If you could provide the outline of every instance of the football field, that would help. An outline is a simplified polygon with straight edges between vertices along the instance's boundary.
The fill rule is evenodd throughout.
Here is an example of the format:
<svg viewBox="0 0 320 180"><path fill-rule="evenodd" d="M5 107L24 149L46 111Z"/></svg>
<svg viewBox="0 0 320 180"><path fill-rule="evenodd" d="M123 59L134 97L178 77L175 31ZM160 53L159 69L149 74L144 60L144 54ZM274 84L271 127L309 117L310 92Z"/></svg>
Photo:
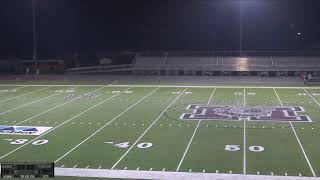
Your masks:
<svg viewBox="0 0 320 180"><path fill-rule="evenodd" d="M0 93L0 162L55 162L56 167L69 168L134 170L141 171L187 172L287 176L308 176L313 177L320 176L320 113L320 88L286 87L254 87L228 86L213 87L153 86L87 85L36 85L1 85Z"/></svg>

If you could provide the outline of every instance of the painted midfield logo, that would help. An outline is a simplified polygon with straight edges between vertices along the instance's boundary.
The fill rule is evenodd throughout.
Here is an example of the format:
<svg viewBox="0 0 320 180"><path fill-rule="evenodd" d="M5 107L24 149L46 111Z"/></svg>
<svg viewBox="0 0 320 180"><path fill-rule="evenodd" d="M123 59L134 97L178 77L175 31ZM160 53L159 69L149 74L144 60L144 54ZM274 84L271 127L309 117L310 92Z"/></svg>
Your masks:
<svg viewBox="0 0 320 180"><path fill-rule="evenodd" d="M305 112L303 107L299 106L285 107L245 107L223 106L217 106L195 105L189 105L186 110L193 110L193 113L185 113L181 115L180 119L185 120L230 120L237 121L242 119L246 119L252 121L283 121L304 122L312 122L309 116L305 115L299 115L298 112Z"/></svg>
<svg viewBox="0 0 320 180"><path fill-rule="evenodd" d="M53 127L40 127L22 126L6 126L0 125L0 134L4 134L19 135L39 135L47 131Z"/></svg>

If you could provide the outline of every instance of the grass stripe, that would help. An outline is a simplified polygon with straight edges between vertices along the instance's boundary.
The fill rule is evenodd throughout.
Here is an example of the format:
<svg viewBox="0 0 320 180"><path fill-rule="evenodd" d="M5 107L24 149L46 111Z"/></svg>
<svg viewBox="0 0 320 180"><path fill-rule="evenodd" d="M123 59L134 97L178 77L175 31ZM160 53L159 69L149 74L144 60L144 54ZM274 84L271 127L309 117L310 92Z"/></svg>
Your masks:
<svg viewBox="0 0 320 180"><path fill-rule="evenodd" d="M308 165L311 171L313 176L316 177L316 175L312 166L306 153L300 140L296 132L294 127L293 126L292 122L291 121L289 122L292 130L299 145L301 150ZM282 107L283 105L283 104L275 88L273 88L274 91L281 105Z"/></svg>
<svg viewBox="0 0 320 180"><path fill-rule="evenodd" d="M10 98L0 101L0 103L6 102L10 100L15 99L19 97L20 97L30 94L40 91L47 89L52 87L53 86L48 86L50 87L47 87L35 90L27 93L12 97L13 98Z"/></svg>
<svg viewBox="0 0 320 180"><path fill-rule="evenodd" d="M199 126L202 120L199 120L195 129L191 137L187 146L181 159L176 169L176 171L180 171L179 170L183 162L188 151L193 140ZM208 106L216 90L216 87L211 94L211 95L207 103Z"/></svg>
<svg viewBox="0 0 320 180"><path fill-rule="evenodd" d="M27 145L42 137L47 134L53 131L61 126L62 126L67 123L78 117L94 108L111 99L121 94L125 91L131 88L128 88L123 91L122 92L112 96L99 103L94 105L87 109L81 112L75 116L67 120L55 127L47 131L33 139L22 145L15 149L0 157L0 159L2 159L18 150ZM90 93L97 91L97 90L93 91ZM101 89L105 87L105 86L101 88L98 89Z"/></svg>
<svg viewBox="0 0 320 180"><path fill-rule="evenodd" d="M61 91L60 93L56 93L45 97L31 102L25 104L9 110L5 111L1 113L0 114L1 115L11 112L15 110L26 106L40 101L47 99L53 96L55 96L59 94L61 94Z"/></svg>
<svg viewBox="0 0 320 180"><path fill-rule="evenodd" d="M132 105L123 111L115 117L110 121L96 131L92 134L82 141L77 145L70 150L62 156L60 157L56 160L55 161L56 164L58 162L73 151L81 145L87 141L102 130L103 129L117 119L125 113L131 109L142 101L148 97L160 88L156 88L156 89L152 91L152 92L148 94Z"/></svg>
<svg viewBox="0 0 320 180"><path fill-rule="evenodd" d="M65 105L66 104L70 103L77 100L81 98L80 95L79 97L72 99L63 103L53 107L47 110L35 115L20 122L14 125L19 125L32 119L42 115L53 110ZM106 87L102 87L100 88L99 88L95 90L88 93L89 94L93 93L102 89Z"/></svg>
<svg viewBox="0 0 320 180"><path fill-rule="evenodd" d="M114 169L118 164L130 151L140 140L153 126L162 116L176 101L183 93L184 95L184 93L187 89L186 87L171 103L167 106L153 122L142 134L133 144L120 158L112 167L111 169Z"/></svg>

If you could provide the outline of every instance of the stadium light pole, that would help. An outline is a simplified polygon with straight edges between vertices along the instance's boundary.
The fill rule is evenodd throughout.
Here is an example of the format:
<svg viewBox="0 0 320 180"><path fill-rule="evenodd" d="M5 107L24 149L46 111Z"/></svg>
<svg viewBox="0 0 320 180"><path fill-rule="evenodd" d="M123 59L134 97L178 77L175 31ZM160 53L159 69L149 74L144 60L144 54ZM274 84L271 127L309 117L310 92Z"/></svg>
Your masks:
<svg viewBox="0 0 320 180"><path fill-rule="evenodd" d="M242 10L242 0L239 0L239 48L240 56L242 56L242 48L243 42L241 41L243 41L242 37L243 39L242 34L242 13L243 15Z"/></svg>
<svg viewBox="0 0 320 180"><path fill-rule="evenodd" d="M36 0L32 0L32 6L33 22L33 54L34 68L36 73L37 71L37 50L36 35L36 24L35 9L35 5L36 1L35 3Z"/></svg>

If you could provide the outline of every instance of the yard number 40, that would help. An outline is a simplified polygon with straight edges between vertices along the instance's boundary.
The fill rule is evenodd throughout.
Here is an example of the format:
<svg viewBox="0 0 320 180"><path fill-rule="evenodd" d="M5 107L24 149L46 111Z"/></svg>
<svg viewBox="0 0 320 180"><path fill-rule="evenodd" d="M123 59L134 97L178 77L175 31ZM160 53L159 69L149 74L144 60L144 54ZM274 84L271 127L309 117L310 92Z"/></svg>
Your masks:
<svg viewBox="0 0 320 180"><path fill-rule="evenodd" d="M241 145L226 145L225 148L226 151L235 152L235 151L239 151L241 149L240 146ZM260 146L249 146L249 147L248 149L253 152L262 152L264 151L264 147Z"/></svg>

